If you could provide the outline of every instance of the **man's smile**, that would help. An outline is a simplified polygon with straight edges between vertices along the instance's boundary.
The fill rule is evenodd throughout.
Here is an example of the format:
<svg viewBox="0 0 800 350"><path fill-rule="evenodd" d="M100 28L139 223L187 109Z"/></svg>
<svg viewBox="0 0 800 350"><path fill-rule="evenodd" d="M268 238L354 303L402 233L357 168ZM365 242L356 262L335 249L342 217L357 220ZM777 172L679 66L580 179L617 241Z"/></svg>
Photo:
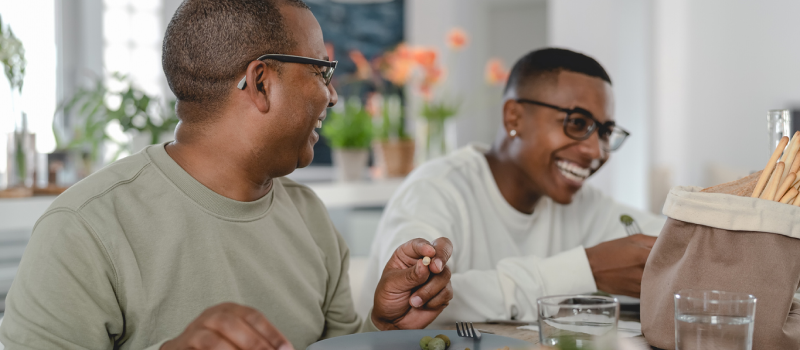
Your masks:
<svg viewBox="0 0 800 350"><path fill-rule="evenodd" d="M563 159L559 159L556 163L560 173L563 177L579 186L588 178L592 171L588 168L585 168L573 162Z"/></svg>

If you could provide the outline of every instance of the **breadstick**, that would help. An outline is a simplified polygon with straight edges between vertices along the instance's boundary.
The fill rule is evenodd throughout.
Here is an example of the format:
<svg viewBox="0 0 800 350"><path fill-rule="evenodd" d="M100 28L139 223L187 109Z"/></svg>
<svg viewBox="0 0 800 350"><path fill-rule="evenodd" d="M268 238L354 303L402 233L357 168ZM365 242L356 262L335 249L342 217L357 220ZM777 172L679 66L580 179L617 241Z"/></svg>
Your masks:
<svg viewBox="0 0 800 350"><path fill-rule="evenodd" d="M781 201L784 196L789 188L791 188L791 185L796 178L797 177L795 173L790 173L778 189L773 199L775 201Z"/></svg>
<svg viewBox="0 0 800 350"><path fill-rule="evenodd" d="M790 169L790 173L791 172L797 173L800 168L800 150L799 150L792 163L792 165ZM799 181L796 178L795 182Z"/></svg>
<svg viewBox="0 0 800 350"><path fill-rule="evenodd" d="M787 150L797 141L794 137L796 135L792 135L790 138L788 145ZM780 161L781 161L785 163L787 159L788 153L788 152L781 154Z"/></svg>
<svg viewBox="0 0 800 350"><path fill-rule="evenodd" d="M777 191L779 185L779 179L785 167L785 163L781 162L778 162L775 168L774 173L771 178L767 187L764 192L760 198L769 200L773 200Z"/></svg>
<svg viewBox="0 0 800 350"><path fill-rule="evenodd" d="M784 136L781 139L778 145L769 160L766 166L762 172L760 176L756 186L751 196L753 198L760 198L763 192L767 185L768 180L770 180L771 176L776 165L776 162L781 155L789 140L788 137Z"/></svg>
<svg viewBox="0 0 800 350"><path fill-rule="evenodd" d="M793 202L792 205L799 206L800 208L800 196L798 196L796 197L795 198Z"/></svg>
<svg viewBox="0 0 800 350"><path fill-rule="evenodd" d="M789 173L798 152L798 148L800 147L800 131L797 131L793 136L790 144L788 153L784 153L783 159L785 158L784 162L786 165L783 173L781 177L781 184L785 180Z"/></svg>
<svg viewBox="0 0 800 350"><path fill-rule="evenodd" d="M780 199L780 203L787 204L794 199L795 199L800 191L794 188L790 188L790 190Z"/></svg>

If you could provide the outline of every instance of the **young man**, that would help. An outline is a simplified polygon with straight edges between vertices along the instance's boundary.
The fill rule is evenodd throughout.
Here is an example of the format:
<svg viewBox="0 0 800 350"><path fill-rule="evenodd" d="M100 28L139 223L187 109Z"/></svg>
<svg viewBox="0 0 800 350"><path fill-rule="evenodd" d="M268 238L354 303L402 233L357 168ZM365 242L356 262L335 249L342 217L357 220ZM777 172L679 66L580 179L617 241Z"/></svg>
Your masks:
<svg viewBox="0 0 800 350"><path fill-rule="evenodd" d="M380 274L377 266L388 261L394 249L410 237L436 238L447 237L454 243L454 254L449 265L452 270L452 283L457 292L449 307L436 321L441 322L499 319L536 320L536 298L548 295L590 293L599 289L608 293L638 296L643 268L655 238L639 234L628 237L620 219L623 213L633 217L645 234L656 235L664 223L659 217L624 206L582 183L608 160L610 152L618 148L628 134L613 121L613 98L610 77L594 59L568 50L546 49L528 53L515 64L505 90L502 121L503 127L492 147L472 145L420 167L408 178L389 203L379 225L365 282L365 293L374 291ZM371 304L363 299L357 306L360 312L366 312Z"/></svg>
<svg viewBox="0 0 800 350"><path fill-rule="evenodd" d="M348 284L348 248L327 217L326 209L310 189L281 177L310 163L318 136L314 129L324 119L326 108L337 103L337 94L329 84L335 63L328 61L320 27L302 0L185 0L171 20L164 39L163 67L172 90L178 98L177 112L181 120L173 143L154 146L109 166L64 192L37 223L7 300L5 318L0 329L0 341L9 349L303 349L320 339L366 330L426 327L453 298L446 264L452 248L446 238L429 243L418 238L401 245L387 264L374 297L375 307L363 323L355 313ZM434 256L431 267L421 264L422 256Z"/></svg>

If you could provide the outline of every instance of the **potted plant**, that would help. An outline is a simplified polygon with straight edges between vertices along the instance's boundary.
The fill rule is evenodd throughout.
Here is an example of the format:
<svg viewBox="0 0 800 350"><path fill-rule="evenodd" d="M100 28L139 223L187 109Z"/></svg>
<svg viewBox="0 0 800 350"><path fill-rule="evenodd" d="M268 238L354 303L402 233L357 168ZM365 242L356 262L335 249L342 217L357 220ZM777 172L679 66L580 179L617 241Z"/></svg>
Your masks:
<svg viewBox="0 0 800 350"><path fill-rule="evenodd" d="M123 88L116 90L111 90L103 79L97 79L92 87L79 89L59 110L72 113L74 127L70 130L62 130L58 125L63 124L54 119L53 127L58 150L83 153L85 161L83 175L87 175L103 164L102 151L107 142L115 144L117 149L109 161L115 161L124 152L136 151L133 146L133 141L139 140L139 136L144 136L144 144L155 144L160 142L163 135L172 133L178 121L175 111L175 100L164 103L135 86L128 76L112 72L111 82ZM112 124L118 124L122 131L131 134L132 141L116 139L109 134L108 129Z"/></svg>
<svg viewBox="0 0 800 350"><path fill-rule="evenodd" d="M368 100L368 110L378 121L373 145L375 164L383 177L403 177L409 174L414 168L414 161L415 143L406 130L405 111L400 94L392 94L385 97L375 92Z"/></svg>
<svg viewBox="0 0 800 350"><path fill-rule="evenodd" d="M4 26L0 18L0 60L3 64L5 75L9 82L11 89L12 113L15 115L7 119L14 121L14 131L9 136L8 163L4 165L5 171L0 174L5 173L6 181L0 181L0 197L25 197L33 195L33 181L35 150L35 135L28 132L27 123L27 118L24 113L18 110L15 101L19 99L23 86L26 64L25 51L21 42L14 34L10 27Z"/></svg>
<svg viewBox="0 0 800 350"><path fill-rule="evenodd" d="M366 171L369 157L369 149L372 137L372 122L370 114L366 111L359 98L354 96L350 98L343 105L338 105L328 111L328 117L323 124L321 132L326 137L333 152L333 162L336 169L336 180L348 182L360 180Z"/></svg>

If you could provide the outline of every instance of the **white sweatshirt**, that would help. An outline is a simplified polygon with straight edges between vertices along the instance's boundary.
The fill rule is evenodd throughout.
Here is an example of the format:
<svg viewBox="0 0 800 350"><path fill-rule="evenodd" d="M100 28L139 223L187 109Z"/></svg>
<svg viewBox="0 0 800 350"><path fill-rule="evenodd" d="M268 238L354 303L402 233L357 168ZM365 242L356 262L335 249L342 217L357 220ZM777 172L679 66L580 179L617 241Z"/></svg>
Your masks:
<svg viewBox="0 0 800 350"><path fill-rule="evenodd" d="M384 266L398 246L411 239L419 237L432 241L439 237L448 237L454 245L453 255L448 263L452 273L453 300L433 325L461 321L485 321L489 319L511 319L531 321L536 319L536 299L548 295L587 293L596 292L596 286L584 249L606 241L627 236L619 215L627 214L634 218L645 234L657 235L665 222L664 218L619 204L596 189L586 185L578 191L569 205L558 204L548 197L541 197L532 214L524 214L513 208L501 194L484 155L489 148L479 145L470 145L447 156L425 164L411 174L389 202L380 221L372 249L362 295L373 295ZM372 305L372 298L363 298L356 302L357 311L365 316Z"/></svg>

